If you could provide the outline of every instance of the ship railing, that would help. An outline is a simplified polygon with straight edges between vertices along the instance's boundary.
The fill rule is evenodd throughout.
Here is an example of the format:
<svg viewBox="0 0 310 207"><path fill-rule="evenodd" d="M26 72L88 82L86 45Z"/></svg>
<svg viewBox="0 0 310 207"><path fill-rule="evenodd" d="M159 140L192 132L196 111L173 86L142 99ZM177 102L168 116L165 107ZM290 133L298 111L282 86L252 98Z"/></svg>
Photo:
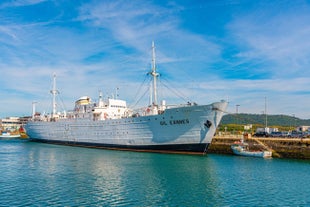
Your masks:
<svg viewBox="0 0 310 207"><path fill-rule="evenodd" d="M192 102L189 102L185 104L178 104L160 105L156 105L157 109L157 114L162 114L164 113L166 109L168 109L180 107L188 107L192 106L197 105L195 102L191 103ZM147 116L156 115L156 114L152 114L152 106L147 106L149 107L143 107L134 109L131 116L135 117L142 116Z"/></svg>
<svg viewBox="0 0 310 207"><path fill-rule="evenodd" d="M189 102L185 104L173 104L165 105L166 109L174 108L181 107L188 107L197 105L197 103L193 102Z"/></svg>

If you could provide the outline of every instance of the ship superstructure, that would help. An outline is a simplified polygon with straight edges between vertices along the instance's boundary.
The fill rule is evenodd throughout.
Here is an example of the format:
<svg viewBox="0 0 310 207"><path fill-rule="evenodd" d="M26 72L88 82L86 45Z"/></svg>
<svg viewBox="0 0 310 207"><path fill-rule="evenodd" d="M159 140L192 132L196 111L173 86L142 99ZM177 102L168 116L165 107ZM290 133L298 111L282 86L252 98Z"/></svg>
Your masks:
<svg viewBox="0 0 310 207"><path fill-rule="evenodd" d="M133 110L127 107L126 101L118 99L110 98L104 100L101 91L99 94L99 98L97 102L92 102L91 98L87 96L82 96L75 102L75 106L73 111L62 113L56 113L56 96L58 92L56 88L56 76L54 75L54 85L51 91L53 98L53 110L51 115L39 116L34 116L32 121L27 123L26 128L28 134L31 140L41 142L79 146L126 150L164 152L175 153L192 153L205 154L227 106L227 101L222 101L206 105L198 105L194 103L188 103L176 106L168 106L163 100L160 105L157 100L157 76L155 60L155 48L153 42L152 47L152 68L149 74L153 77L152 86L152 91L149 106L137 110Z"/></svg>

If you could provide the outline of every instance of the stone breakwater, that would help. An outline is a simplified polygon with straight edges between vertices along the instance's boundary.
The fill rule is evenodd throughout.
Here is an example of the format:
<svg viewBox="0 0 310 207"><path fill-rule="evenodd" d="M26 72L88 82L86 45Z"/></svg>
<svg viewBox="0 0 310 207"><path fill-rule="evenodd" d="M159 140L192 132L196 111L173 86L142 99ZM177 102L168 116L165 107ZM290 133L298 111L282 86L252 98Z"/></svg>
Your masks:
<svg viewBox="0 0 310 207"><path fill-rule="evenodd" d="M310 139L292 138L271 138L249 137L245 137L244 139L249 145L250 149L255 150L265 149L267 148L271 149L273 153L273 157L284 158L306 159L310 159ZM234 142L239 141L242 137L242 135L222 135L220 136L215 136L212 141L211 145L209 148L208 153L230 154L234 154L233 153L230 147Z"/></svg>

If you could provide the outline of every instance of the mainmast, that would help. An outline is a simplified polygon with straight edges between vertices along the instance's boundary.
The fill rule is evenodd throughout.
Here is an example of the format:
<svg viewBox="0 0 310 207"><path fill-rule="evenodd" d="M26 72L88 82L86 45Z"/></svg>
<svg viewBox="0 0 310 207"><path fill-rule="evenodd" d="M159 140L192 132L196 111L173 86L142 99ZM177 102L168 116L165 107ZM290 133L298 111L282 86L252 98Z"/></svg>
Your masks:
<svg viewBox="0 0 310 207"><path fill-rule="evenodd" d="M32 103L32 118L34 121L36 110L36 103L38 102L34 101Z"/></svg>
<svg viewBox="0 0 310 207"><path fill-rule="evenodd" d="M152 43L152 71L149 73L152 75L153 79L153 87L152 94L153 98L149 99L153 101L154 102L150 104L157 105L157 76L159 76L159 73L156 72L156 68L155 53L155 49L154 40Z"/></svg>

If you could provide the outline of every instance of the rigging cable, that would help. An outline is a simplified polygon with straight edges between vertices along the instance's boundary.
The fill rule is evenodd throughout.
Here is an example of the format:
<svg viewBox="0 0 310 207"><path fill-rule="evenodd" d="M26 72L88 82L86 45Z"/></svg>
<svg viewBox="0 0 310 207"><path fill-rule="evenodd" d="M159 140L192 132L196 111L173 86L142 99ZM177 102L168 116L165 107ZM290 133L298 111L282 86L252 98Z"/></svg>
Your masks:
<svg viewBox="0 0 310 207"><path fill-rule="evenodd" d="M143 81L139 87L137 91L137 92L134 97L134 101L135 101L131 108L134 108L140 101L145 95L148 90L145 91L141 97L137 100L138 96L140 93L147 79L148 75L146 75Z"/></svg>
<svg viewBox="0 0 310 207"><path fill-rule="evenodd" d="M169 86L162 81L161 82L163 85L165 87L173 93L178 97L184 101L186 102L188 101L192 102L191 99L184 95L182 92L175 89L170 88ZM163 78L163 80L167 82L168 83L169 83L167 79Z"/></svg>

